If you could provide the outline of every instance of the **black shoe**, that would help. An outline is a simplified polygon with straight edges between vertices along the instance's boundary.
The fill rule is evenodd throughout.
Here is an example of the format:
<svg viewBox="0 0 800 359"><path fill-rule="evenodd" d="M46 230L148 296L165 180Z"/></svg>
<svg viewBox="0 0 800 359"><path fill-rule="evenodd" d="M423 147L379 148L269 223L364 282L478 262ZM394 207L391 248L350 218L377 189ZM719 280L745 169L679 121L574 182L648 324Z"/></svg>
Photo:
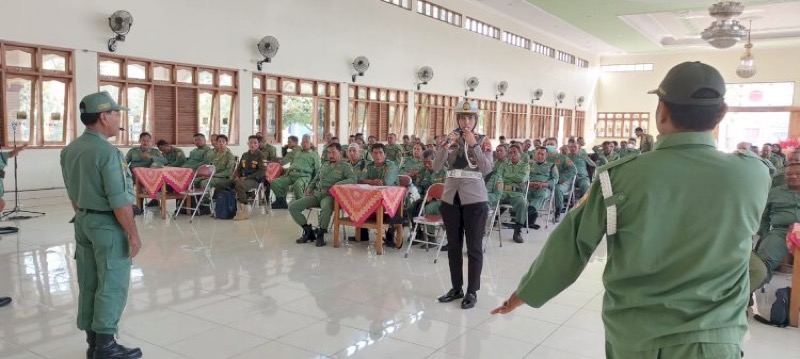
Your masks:
<svg viewBox="0 0 800 359"><path fill-rule="evenodd" d="M132 209L134 216L140 215L144 214L143 213L142 209L135 205L134 206L133 204Z"/></svg>
<svg viewBox="0 0 800 359"><path fill-rule="evenodd" d="M274 209L288 209L288 204L285 197L279 197L272 203L271 208Z"/></svg>
<svg viewBox="0 0 800 359"><path fill-rule="evenodd" d="M385 236L384 241L384 245L385 247L398 248L396 247L395 238L395 231L393 228L387 230Z"/></svg>
<svg viewBox="0 0 800 359"><path fill-rule="evenodd" d="M553 219L554 223L559 221L560 217L559 219L561 213L560 210L557 210L554 214Z"/></svg>
<svg viewBox="0 0 800 359"><path fill-rule="evenodd" d="M145 207L158 207L160 204L158 200L153 199L148 202Z"/></svg>
<svg viewBox="0 0 800 359"><path fill-rule="evenodd" d="M442 251L449 251L449 243L447 243L442 246Z"/></svg>
<svg viewBox="0 0 800 359"><path fill-rule="evenodd" d="M314 234L312 228L312 226L308 224L302 226L303 232L300 238L296 240L296 243L302 244L305 243L312 241L315 239Z"/></svg>
<svg viewBox="0 0 800 359"><path fill-rule="evenodd" d="M96 336L96 346L93 358L96 359L137 359L142 357L142 351L138 348L127 348L117 343L116 342L113 334L104 334L98 333Z"/></svg>
<svg viewBox="0 0 800 359"><path fill-rule="evenodd" d="M317 247L321 247L326 245L324 238L326 231L327 233L326 229L325 229L320 228L316 230L316 234L315 235L316 239L315 246Z"/></svg>
<svg viewBox="0 0 800 359"><path fill-rule="evenodd" d="M454 288L450 290L445 294L437 298L437 300L441 303L447 303L464 297L464 294L462 290Z"/></svg>
<svg viewBox="0 0 800 359"><path fill-rule="evenodd" d="M468 292L464 297L461 304L461 308L464 309L470 309L474 307L477 302L477 297L475 292Z"/></svg>
<svg viewBox="0 0 800 359"><path fill-rule="evenodd" d="M96 333L87 330L86 333L86 341L88 345L87 353L86 358L89 359L93 359L96 346Z"/></svg>
<svg viewBox="0 0 800 359"><path fill-rule="evenodd" d="M536 224L532 224L531 226L530 224L530 228L535 229L533 230L537 230L541 228L541 226Z"/></svg>
<svg viewBox="0 0 800 359"><path fill-rule="evenodd" d="M514 242L519 243L523 243L524 241L521 235L521 230L520 228L516 228L514 231L513 237L512 238Z"/></svg>
<svg viewBox="0 0 800 359"><path fill-rule="evenodd" d="M11 303L12 302L12 298L8 297L0 297L0 307L3 307Z"/></svg>

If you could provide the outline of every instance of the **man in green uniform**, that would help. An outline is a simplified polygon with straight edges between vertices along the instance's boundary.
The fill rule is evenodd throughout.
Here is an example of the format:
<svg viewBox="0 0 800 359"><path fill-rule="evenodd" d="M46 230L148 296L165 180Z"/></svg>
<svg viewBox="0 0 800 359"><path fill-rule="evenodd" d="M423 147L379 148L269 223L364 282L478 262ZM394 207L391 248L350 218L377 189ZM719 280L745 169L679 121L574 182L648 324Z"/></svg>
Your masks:
<svg viewBox="0 0 800 359"><path fill-rule="evenodd" d="M530 187L528 195L528 201L530 206L535 210L536 216L542 211L557 184L559 177L558 169L555 165L547 161L547 148L540 147L535 150L534 160L531 165L530 180ZM534 221L530 221L530 228L537 229L541 228Z"/></svg>
<svg viewBox="0 0 800 359"><path fill-rule="evenodd" d="M577 144L569 144L569 153L568 157L574 164L577 172L577 176L575 184L575 187L579 189L581 194L589 193L588 192L591 180L588 173L588 163L593 161L586 159L580 155L579 150Z"/></svg>
<svg viewBox="0 0 800 359"><path fill-rule="evenodd" d="M260 146L259 149L263 154L266 161L270 162L278 160L276 147L268 143L265 137L261 136L257 138Z"/></svg>
<svg viewBox="0 0 800 359"><path fill-rule="evenodd" d="M402 174L407 175L411 177L413 181L418 182L418 174L422 172L425 167L423 154L424 152L421 144L415 144L413 148L413 156L405 159L399 171ZM424 191L419 193L424 195Z"/></svg>
<svg viewBox="0 0 800 359"><path fill-rule="evenodd" d="M375 143L371 148L373 162L369 162L358 177L361 184L368 184L374 186L394 186L398 185L398 178L399 170L396 163L386 159L385 146L381 143ZM399 212L388 221L389 225L384 240L385 246L395 248L395 230L394 226L402 222L402 218ZM362 227L361 232L362 240L368 238L368 229Z"/></svg>
<svg viewBox="0 0 800 359"><path fill-rule="evenodd" d="M214 142L214 150L207 153L206 160L216 167L214 175L211 179L204 180L198 179L195 188L205 188L207 182L216 189L230 188L232 185L231 177L236 166L236 158L227 147L228 137L225 135L219 134Z"/></svg>
<svg viewBox="0 0 800 359"><path fill-rule="evenodd" d="M195 149L191 150L189 156L186 161L182 167L189 168L196 170L202 165L211 164L210 159L210 153L214 150L206 144L206 139L204 133L196 133L193 138L194 144L196 147Z"/></svg>
<svg viewBox="0 0 800 359"><path fill-rule="evenodd" d="M247 192L258 187L264 180L266 176L266 161L264 155L260 150L260 146L257 136L251 135L248 139L248 151L242 154L239 164L233 174L233 180L234 188L238 202L238 209L233 219L236 220L245 220L249 219ZM260 199L256 198L253 200L257 201Z"/></svg>
<svg viewBox="0 0 800 359"><path fill-rule="evenodd" d="M643 128L639 127L635 128L635 133L640 143L640 147L639 149L641 153L644 153L653 150L654 140L653 136L644 132Z"/></svg>
<svg viewBox="0 0 800 359"><path fill-rule="evenodd" d="M302 237L295 242L304 243L315 241L315 246L320 247L326 244L324 237L333 212L334 199L328 190L336 184L352 184L358 182L350 164L342 160L341 147L338 143L333 143L327 146L327 164L321 167L314 179L310 182L304 197L294 201L288 206L289 212L293 220L303 228ZM318 220L319 226L315 234L302 212L307 209L318 206L320 209Z"/></svg>
<svg viewBox="0 0 800 359"><path fill-rule="evenodd" d="M385 146L386 150L387 159L393 162L399 166L401 166L403 161L403 154L404 150L402 146L396 142L396 134L390 133L387 138L389 143Z"/></svg>
<svg viewBox="0 0 800 359"><path fill-rule="evenodd" d="M530 165L521 161L522 151L518 145L514 144L509 147L509 161L501 164L497 170L503 190L503 194L501 198L501 204L511 204L515 222L510 225L514 230L513 237L513 241L519 243L523 243L523 239L521 235L521 229L526 226L527 218L527 209L526 188L530 173Z"/></svg>
<svg viewBox="0 0 800 359"><path fill-rule="evenodd" d="M574 178L577 174L577 170L574 163L566 156L560 153L554 152L554 149L557 145L557 140L554 138L549 138L544 142L548 153L548 162L554 165L558 169L559 177L558 181L554 189L554 220L558 220L562 211L564 209L564 197L571 189L572 184Z"/></svg>
<svg viewBox="0 0 800 359"><path fill-rule="evenodd" d="M134 194L132 177L127 164L120 151L110 144L106 139L118 135L121 112L128 109L118 105L106 91L85 96L79 104L81 122L86 126L85 132L61 151L60 161L64 183L75 213L74 226L76 241L75 255L77 266L79 289L77 327L87 333L87 358L139 358L143 355L139 348L127 348L116 343L114 336L118 331L118 324L127 300L132 259L137 255L142 245L134 220L132 209Z"/></svg>
<svg viewBox="0 0 800 359"><path fill-rule="evenodd" d="M728 154L718 151L711 133L728 109L724 102L725 82L717 70L700 62L686 62L671 69L657 91L659 102L656 112L656 123L661 136L651 152L629 157L600 168L589 193L553 232L514 294L492 313L508 313L524 303L538 308L576 281L604 235L607 239L607 260L603 276L605 289L603 311L607 359L740 358L740 343L747 329L748 264L753 235L758 227L760 215L766 203L769 186L768 170L758 158L747 152Z"/></svg>
<svg viewBox="0 0 800 359"><path fill-rule="evenodd" d="M175 146L170 145L167 141L163 140L157 141L157 146L167 161L165 165L169 167L182 167L186 163L187 159L183 150Z"/></svg>
<svg viewBox="0 0 800 359"><path fill-rule="evenodd" d="M151 147L151 135L147 132L142 132L139 137L140 145L141 146L132 148L128 151L125 158L130 168L143 167L163 167L167 162L167 160L157 148Z"/></svg>
<svg viewBox="0 0 800 359"><path fill-rule="evenodd" d="M494 160L495 160L494 164L493 171L497 172L500 166L507 161L507 156L508 152L507 147L501 144L496 147L494 154Z"/></svg>
<svg viewBox="0 0 800 359"><path fill-rule="evenodd" d="M299 141L297 137L292 135L288 137L287 141L287 145L282 147L281 152L282 150L282 156L280 156L284 159L289 156L290 156L291 152L292 152L298 149L298 143Z"/></svg>
<svg viewBox="0 0 800 359"><path fill-rule="evenodd" d="M407 158L412 157L413 155L413 147L417 142L416 143L416 138L412 137L407 136L409 135L404 135L402 138L403 156Z"/></svg>
<svg viewBox="0 0 800 359"><path fill-rule="evenodd" d="M782 171L778 172L774 170L774 167L771 167L772 179L772 187L775 187L786 184L786 178L785 176L786 166ZM788 155L787 159L789 165L795 163L800 163L800 149L796 149ZM768 161L763 161L770 166L773 165Z"/></svg>
<svg viewBox="0 0 800 359"><path fill-rule="evenodd" d="M766 144L762 146L761 157L765 160L770 162L775 169L774 173L783 172L783 159L773 154L771 144Z"/></svg>
<svg viewBox="0 0 800 359"><path fill-rule="evenodd" d="M271 182L271 190L275 193L276 199L272 206L273 209L288 209L288 204L285 198L291 186L296 200L302 198L306 187L312 177L320 167L320 157L311 147L310 136L303 136L301 143L301 149L296 149L283 158L283 164L291 163L285 174Z"/></svg>
<svg viewBox="0 0 800 359"><path fill-rule="evenodd" d="M597 166L603 166L608 164L619 159L618 153L614 151L614 147L612 143L608 141L604 141L602 147L602 152L599 153L598 157Z"/></svg>
<svg viewBox="0 0 800 359"><path fill-rule="evenodd" d="M353 169L356 174L357 179L361 179L359 177L368 162L363 158L361 147L358 143L353 143L348 146L347 153L347 157L346 161L351 165Z"/></svg>

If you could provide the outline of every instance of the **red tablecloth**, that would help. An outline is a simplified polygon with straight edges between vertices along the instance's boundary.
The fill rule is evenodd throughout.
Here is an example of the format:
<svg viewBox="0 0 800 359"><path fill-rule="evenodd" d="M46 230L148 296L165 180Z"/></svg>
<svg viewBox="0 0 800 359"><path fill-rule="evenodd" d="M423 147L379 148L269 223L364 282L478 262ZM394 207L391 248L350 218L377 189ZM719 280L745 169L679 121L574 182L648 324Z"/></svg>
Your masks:
<svg viewBox="0 0 800 359"><path fill-rule="evenodd" d="M359 225L365 222L371 215L375 213L380 205L383 204L384 212L390 216L394 216L400 208L407 190L406 188L397 186L374 186L359 184L349 184L345 185L335 185L330 190L331 194L340 206L347 214L351 221Z"/></svg>
<svg viewBox="0 0 800 359"><path fill-rule="evenodd" d="M266 175L267 181L271 182L272 181L277 178L283 175L284 170L283 172L282 164L275 162L270 162L267 166L266 171Z"/></svg>
<svg viewBox="0 0 800 359"><path fill-rule="evenodd" d="M190 186L194 171L190 168L171 167L157 168L148 168L138 167L131 170L136 179L142 186L147 194L152 198L156 198L161 190L164 182L177 192L185 191Z"/></svg>

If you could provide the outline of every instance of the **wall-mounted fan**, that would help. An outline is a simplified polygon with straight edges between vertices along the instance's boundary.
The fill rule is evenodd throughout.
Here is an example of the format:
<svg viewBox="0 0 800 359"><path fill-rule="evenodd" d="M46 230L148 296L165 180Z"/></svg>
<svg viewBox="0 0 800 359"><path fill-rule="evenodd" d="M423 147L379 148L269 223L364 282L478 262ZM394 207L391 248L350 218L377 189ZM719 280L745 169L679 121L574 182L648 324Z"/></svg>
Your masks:
<svg viewBox="0 0 800 359"><path fill-rule="evenodd" d="M585 97L583 96L581 96L576 99L576 105L577 107L581 107L585 101Z"/></svg>
<svg viewBox="0 0 800 359"><path fill-rule="evenodd" d="M417 83L417 90L420 90L421 85L427 85L429 81L433 78L434 73L431 67L427 66L422 66L417 72L417 78L421 82Z"/></svg>
<svg viewBox="0 0 800 359"><path fill-rule="evenodd" d="M265 59L257 62L257 68L260 72L262 69L262 64L266 62L266 63L270 63L272 59L276 54L279 48L279 43L276 37L270 36L266 36L261 39L257 45L258 50Z"/></svg>
<svg viewBox="0 0 800 359"><path fill-rule="evenodd" d="M497 84L496 88L497 92L496 97L496 101L500 96L504 96L504 95L508 88L508 82L506 81L502 81Z"/></svg>
<svg viewBox="0 0 800 359"><path fill-rule="evenodd" d="M533 93L533 97L531 101L531 102L533 105L535 101L540 100L544 93L542 89L541 88L537 88Z"/></svg>
<svg viewBox="0 0 800 359"><path fill-rule="evenodd" d="M465 84L467 88L465 91L465 98L468 94L468 92L474 92L478 85L479 85L479 81L477 77L471 77L466 80Z"/></svg>
<svg viewBox="0 0 800 359"><path fill-rule="evenodd" d="M352 75L352 82L356 82L357 76L363 76L368 69L370 65L368 58L364 56L358 56L352 63L353 68L357 73Z"/></svg>
<svg viewBox="0 0 800 359"><path fill-rule="evenodd" d="M556 96L557 103L560 104L562 103L565 98L566 94L563 92L559 92Z"/></svg>
<svg viewBox="0 0 800 359"><path fill-rule="evenodd" d="M117 42L124 42L127 34L129 33L133 21L132 16L128 11L120 10L115 12L108 18L110 29L117 35L108 41L108 50L111 52L115 52L117 48Z"/></svg>

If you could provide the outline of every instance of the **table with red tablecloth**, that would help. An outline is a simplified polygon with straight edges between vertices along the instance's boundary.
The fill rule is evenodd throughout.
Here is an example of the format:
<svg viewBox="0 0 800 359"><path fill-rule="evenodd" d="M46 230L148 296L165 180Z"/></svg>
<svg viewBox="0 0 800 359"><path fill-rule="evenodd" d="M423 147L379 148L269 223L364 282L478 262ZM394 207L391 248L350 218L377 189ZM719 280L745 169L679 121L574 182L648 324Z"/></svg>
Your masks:
<svg viewBox="0 0 800 359"><path fill-rule="evenodd" d="M379 238L383 232L383 217L384 213L392 217L402 210L402 205L407 189L399 186L375 186L360 184L334 185L329 191L334 198L334 247L339 247L339 226L345 225L353 226L357 228L376 228ZM403 238L402 231L402 225L397 225L397 232L395 238L396 247L401 247ZM376 243L376 253L379 255L383 253L383 241L379 239ZM341 218L340 210L344 210L349 218ZM357 237L360 231L355 231ZM374 216L374 222L370 220Z"/></svg>
<svg viewBox="0 0 800 359"><path fill-rule="evenodd" d="M171 199L179 199L179 195L167 192L167 186L171 188L177 193L187 190L191 184L191 181L194 175L194 171L190 168L173 167L153 168L138 167L131 169L135 179L135 191L137 199L137 205L143 209L143 200L147 198L160 200L161 213L162 219L166 219L166 200Z"/></svg>

